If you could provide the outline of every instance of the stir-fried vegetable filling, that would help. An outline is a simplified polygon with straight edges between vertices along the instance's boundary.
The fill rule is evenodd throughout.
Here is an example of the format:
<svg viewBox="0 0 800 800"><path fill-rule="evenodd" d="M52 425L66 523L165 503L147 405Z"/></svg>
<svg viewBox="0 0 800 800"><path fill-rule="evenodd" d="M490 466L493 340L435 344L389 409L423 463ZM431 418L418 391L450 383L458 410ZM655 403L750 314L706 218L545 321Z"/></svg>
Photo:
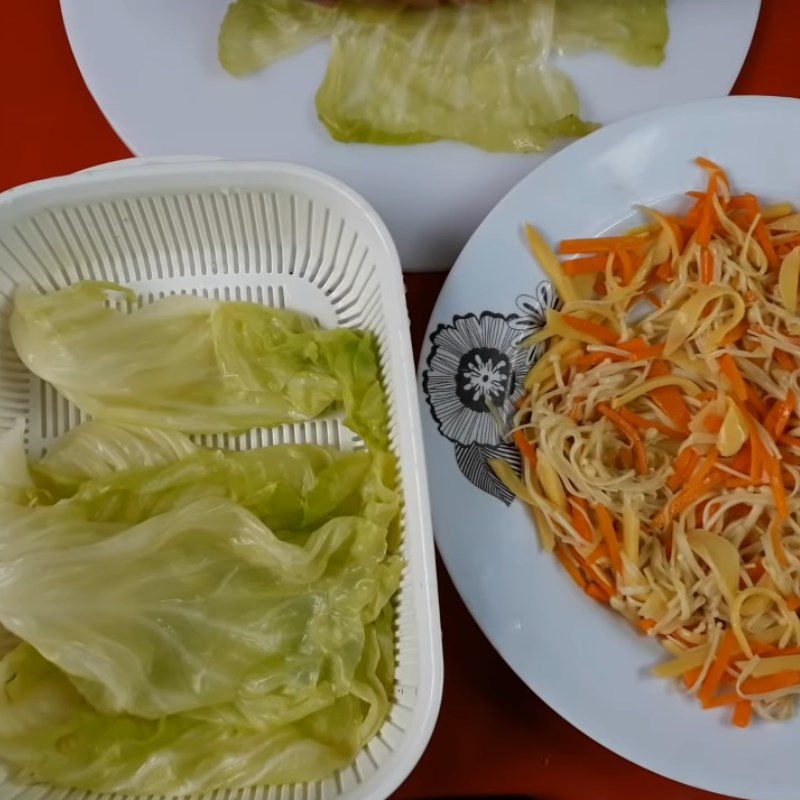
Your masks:
<svg viewBox="0 0 800 800"><path fill-rule="evenodd" d="M709 181L704 192L688 192L693 204L683 216L647 210L648 223L621 236L561 241L556 257L535 229L528 227L530 246L564 300L561 310L549 310L546 327L525 344L548 342L548 350L530 371L511 433L523 457L522 481L506 463L493 463L498 476L533 508L542 540L586 593L620 613L666 648L671 659L655 668L655 675L680 679L705 708L731 705L734 725L748 726L752 714L778 720L792 715L800 686L800 426L796 401L800 393L800 317L797 310L800 273L800 217L788 204L766 207L752 194L736 193L721 167L699 157Z"/></svg>

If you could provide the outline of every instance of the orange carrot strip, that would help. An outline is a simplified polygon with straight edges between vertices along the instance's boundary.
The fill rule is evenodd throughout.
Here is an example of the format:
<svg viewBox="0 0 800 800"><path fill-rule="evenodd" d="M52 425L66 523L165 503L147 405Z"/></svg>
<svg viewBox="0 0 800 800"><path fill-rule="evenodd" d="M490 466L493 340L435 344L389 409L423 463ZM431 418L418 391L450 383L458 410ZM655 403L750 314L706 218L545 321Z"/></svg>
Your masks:
<svg viewBox="0 0 800 800"><path fill-rule="evenodd" d="M606 507L602 505L598 505L594 507L599 529L608 549L609 555L613 568L618 574L622 572L622 562L620 553L619 544L614 528L612 517Z"/></svg>
<svg viewBox="0 0 800 800"><path fill-rule="evenodd" d="M604 273L608 262L608 255L603 254L578 258L561 262L563 270L567 275L573 276L596 273Z"/></svg>
<svg viewBox="0 0 800 800"><path fill-rule="evenodd" d="M790 670L759 677L751 677L746 679L741 686L742 691L748 694L762 694L794 686L800 682L800 671L794 670Z"/></svg>
<svg viewBox="0 0 800 800"><path fill-rule="evenodd" d="M673 423L676 428L685 431L691 418L691 414L681 393L675 386L666 386L654 390L649 394L660 409ZM665 362L656 360L651 365L649 377L659 377L670 374L671 370Z"/></svg>
<svg viewBox="0 0 800 800"><path fill-rule="evenodd" d="M713 202L713 198L716 192L717 177L713 172L709 179L708 187L704 198L698 202L701 206L696 230L694 235L696 242L703 248L707 248L710 242L711 236L713 232L713 216L715 212Z"/></svg>
<svg viewBox="0 0 800 800"><path fill-rule="evenodd" d="M661 281L666 283L672 279L673 275L673 266L671 261L667 261L660 265L656 270L656 274Z"/></svg>
<svg viewBox="0 0 800 800"><path fill-rule="evenodd" d="M585 593L601 604L608 605L609 603L609 597L594 583L588 583L584 589Z"/></svg>
<svg viewBox="0 0 800 800"><path fill-rule="evenodd" d="M598 411L617 427L626 437L632 446L634 454L636 469L639 474L645 474L648 468L646 450L643 442L636 429L618 413L605 403L597 404Z"/></svg>
<svg viewBox="0 0 800 800"><path fill-rule="evenodd" d="M620 342L616 344L617 347L624 350L630 354L629 358L634 361L639 360L644 360L652 358L660 358L663 354L664 348L664 344L649 345L641 339L635 339L628 342Z"/></svg>
<svg viewBox="0 0 800 800"><path fill-rule="evenodd" d="M586 502L581 498L573 496L571 500L570 508L572 525L581 537L588 542L592 542L594 539L593 529L587 513Z"/></svg>
<svg viewBox="0 0 800 800"><path fill-rule="evenodd" d="M730 188L730 182L724 170L716 163L704 157L700 156L695 159L695 163L704 169L717 176L724 185L728 188Z"/></svg>
<svg viewBox="0 0 800 800"><path fill-rule="evenodd" d="M750 723L752 715L752 703L747 700L740 700L736 704L732 719L733 725L740 728L746 728Z"/></svg>
<svg viewBox="0 0 800 800"><path fill-rule="evenodd" d="M537 460L537 455L535 447L526 437L521 430L516 430L513 435L514 441L517 447L525 458L528 460L532 467L536 468Z"/></svg>
<svg viewBox="0 0 800 800"><path fill-rule="evenodd" d="M686 671L683 675L683 681L684 685L687 689L691 689L696 683L702 671L702 667L697 667Z"/></svg>
<svg viewBox="0 0 800 800"><path fill-rule="evenodd" d="M791 372L796 368L796 363L794 358L788 353L777 348L774 352L775 359L782 368Z"/></svg>
<svg viewBox="0 0 800 800"><path fill-rule="evenodd" d="M800 597L795 594L791 594L785 598L785 600L787 605L791 611L797 611L800 607ZM800 648L798 648L799 653L800 652Z"/></svg>
<svg viewBox="0 0 800 800"><path fill-rule="evenodd" d="M600 542L598 545L586 559L586 563L591 566L602 558L607 557L608 555L608 549L604 542Z"/></svg>
<svg viewBox="0 0 800 800"><path fill-rule="evenodd" d="M718 361L722 374L726 377L730 384L734 395L740 402L744 402L747 398L747 388L743 377L733 358L727 352L719 357Z"/></svg>
<svg viewBox="0 0 800 800"><path fill-rule="evenodd" d="M714 262L712 254L706 247L701 251L700 266L700 278L702 283L709 284L713 283L714 273Z"/></svg>
<svg viewBox="0 0 800 800"><path fill-rule="evenodd" d="M615 253L624 248L629 248L648 243L649 237L638 235L629 236L565 239L559 243L559 255L575 255L609 253Z"/></svg>
<svg viewBox="0 0 800 800"><path fill-rule="evenodd" d="M570 559L562 545L557 544L555 548L555 555L573 580L581 589L585 589L586 585L586 581L575 563Z"/></svg>
<svg viewBox="0 0 800 800"><path fill-rule="evenodd" d="M767 452L765 448L763 457L775 501L776 509L776 515L775 519L783 520L788 518L789 514L788 501L782 477L779 461Z"/></svg>
<svg viewBox="0 0 800 800"><path fill-rule="evenodd" d="M784 568L788 567L789 563L782 541L781 532L783 519L776 515L771 521L768 527L769 537L778 562Z"/></svg>
<svg viewBox="0 0 800 800"><path fill-rule="evenodd" d="M706 481L716 463L718 455L717 450L712 450L706 457L699 467L691 476L684 486L665 508L660 511L653 520L653 524L661 528L674 517L679 515L700 497L712 488L719 485L724 479L713 475L710 481Z"/></svg>
<svg viewBox="0 0 800 800"><path fill-rule="evenodd" d="M674 491L678 487L686 481L694 470L700 458L700 454L692 448L687 448L680 453L675 461L673 466L674 472L667 481L668 487Z"/></svg>
<svg viewBox="0 0 800 800"><path fill-rule="evenodd" d="M724 634L716 652L714 660L707 673L704 681L698 693L698 697L702 702L710 700L718 689L721 679L734 655L738 652L739 646L736 637L731 629L727 629Z"/></svg>
<svg viewBox="0 0 800 800"><path fill-rule="evenodd" d="M723 424L723 418L715 414L707 414L703 420L702 426L705 431L711 433L718 433Z"/></svg>
<svg viewBox="0 0 800 800"><path fill-rule="evenodd" d="M726 335L721 343L725 346L731 345L741 339L747 331L749 326L749 323L747 319L743 320Z"/></svg>
<svg viewBox="0 0 800 800"><path fill-rule="evenodd" d="M561 319L576 330L594 337L607 344L616 344L619 338L618 334L614 331L600 324L596 323L568 314L562 314Z"/></svg>

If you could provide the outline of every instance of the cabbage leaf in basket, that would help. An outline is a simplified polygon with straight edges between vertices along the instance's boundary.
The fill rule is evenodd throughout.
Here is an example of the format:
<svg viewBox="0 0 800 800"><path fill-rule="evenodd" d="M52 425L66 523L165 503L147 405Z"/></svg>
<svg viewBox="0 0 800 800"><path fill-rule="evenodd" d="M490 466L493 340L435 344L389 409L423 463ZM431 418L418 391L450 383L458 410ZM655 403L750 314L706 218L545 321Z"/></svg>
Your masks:
<svg viewBox="0 0 800 800"><path fill-rule="evenodd" d="M571 79L549 61L553 50L572 52L601 48L635 64L656 66L662 61L669 32L665 0L501 0L456 6L448 3L425 9L403 7L403 3L344 0L323 6L308 0L236 0L230 7L221 27L219 46L221 64L236 76L257 70L314 39L330 35L333 45L327 72L316 99L318 116L336 140L389 144L407 144L454 138L491 151L532 151L544 149L558 136L581 136L595 127L580 118L579 100Z"/></svg>
<svg viewBox="0 0 800 800"><path fill-rule="evenodd" d="M0 584L0 623L69 675L78 690L93 706L107 713L129 713L151 719L222 703L235 706L260 686L291 694L325 682L340 695L348 686L363 649L365 625L375 620L398 586L400 565L396 558L387 558L386 528L361 517L337 517L321 525L300 544L281 540L252 514L230 500L210 498L196 500L132 526L81 520L70 504L30 510L30 532L39 545L5 563ZM9 515L20 539L26 535L24 520L16 510ZM54 546L42 539L43 520L58 520L49 526ZM5 528L6 509L0 507L0 527Z"/></svg>
<svg viewBox="0 0 800 800"><path fill-rule="evenodd" d="M281 537L297 539L332 517L357 516L374 522L392 533L399 508L394 457L383 452L345 451L313 445L277 445L238 452L202 448L180 433L91 421L72 430L42 459L30 466L38 485L54 499L71 498L71 507L81 506L86 517L93 522L122 522L132 525L202 498L214 497L236 501ZM390 548L396 543L390 534Z"/></svg>
<svg viewBox="0 0 800 800"><path fill-rule="evenodd" d="M0 662L0 756L18 769L18 778L47 782L60 786L110 792L187 794L222 787L315 781L347 765L376 730L390 708L386 687L391 685L393 635L390 606L365 630L363 651L347 693L339 697L321 687L315 695L300 690L255 694L240 708L211 707L208 720L200 713L177 714L155 721L128 715L108 715L99 712L86 702L65 675L27 644L20 644ZM258 728L241 721L242 713L260 720Z"/></svg>
<svg viewBox="0 0 800 800"><path fill-rule="evenodd" d="M136 294L116 284L88 281L43 295L29 289L18 289L10 322L11 338L20 357L30 370L53 385L86 413L97 419L199 433L227 432L313 419L340 403L345 409L345 423L371 446L386 447L387 415L373 336L351 329L322 330L312 318L296 312L243 302L220 302L192 296L168 297L130 312L126 305L136 303Z"/></svg>

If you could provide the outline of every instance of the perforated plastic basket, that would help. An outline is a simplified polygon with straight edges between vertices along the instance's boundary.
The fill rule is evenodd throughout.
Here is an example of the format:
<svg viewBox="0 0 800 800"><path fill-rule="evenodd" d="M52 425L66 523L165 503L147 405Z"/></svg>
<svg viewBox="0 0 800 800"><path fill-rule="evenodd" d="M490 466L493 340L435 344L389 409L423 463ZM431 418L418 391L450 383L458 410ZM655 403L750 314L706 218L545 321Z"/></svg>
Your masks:
<svg viewBox="0 0 800 800"><path fill-rule="evenodd" d="M402 553L407 563L396 602L396 683L392 709L383 727L347 768L313 784L247 788L210 793L214 800L314 800L328 798L381 800L409 774L429 740L438 711L442 685L442 658L428 493L402 275L395 247L383 223L363 200L339 182L308 169L283 164L184 160L134 161L31 184L0 194L0 427L7 427L22 414L29 420L27 442L30 456L40 456L55 439L81 420L80 412L46 384L30 374L17 358L6 327L14 289L23 281L47 291L84 279L112 280L133 287L146 302L168 294L187 293L295 308L317 317L323 325L368 328L378 339L382 374L389 400L391 446L399 460L404 500ZM225 447L249 447L285 442L310 442L356 448L363 445L337 418L255 431L241 437L213 436L206 442ZM92 793L16 785L0 772L0 800L86 800Z"/></svg>

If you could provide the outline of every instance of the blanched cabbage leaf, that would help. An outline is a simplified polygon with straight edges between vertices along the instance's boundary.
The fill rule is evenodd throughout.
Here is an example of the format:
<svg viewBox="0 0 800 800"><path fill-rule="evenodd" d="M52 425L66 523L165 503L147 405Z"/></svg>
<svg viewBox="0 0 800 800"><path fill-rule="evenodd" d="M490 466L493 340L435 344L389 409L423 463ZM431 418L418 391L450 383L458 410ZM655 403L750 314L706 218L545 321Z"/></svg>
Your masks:
<svg viewBox="0 0 800 800"><path fill-rule="evenodd" d="M207 721L202 715L178 714L156 721L125 715L103 715L85 701L64 674L27 644L21 644L0 662L0 756L15 767L18 779L92 790L181 795L223 787L313 781L347 765L376 730L390 708L386 689L391 685L392 659L391 607L366 629L363 651L348 692L340 697L322 687L315 702L296 702L291 692L268 694L269 687L254 695L245 710L260 723L258 727L249 726L233 708L226 719L224 707L215 707L216 718Z"/></svg>
<svg viewBox="0 0 800 800"><path fill-rule="evenodd" d="M645 66L658 66L663 62L669 34L669 25L666 0L556 0L555 44L561 51L569 53L598 49L604 49L633 64Z"/></svg>
<svg viewBox="0 0 800 800"><path fill-rule="evenodd" d="M240 0L230 5L222 24L219 37L219 56L222 66L233 75L241 76L258 70L332 32L337 16L336 9L314 2L299 0Z"/></svg>
<svg viewBox="0 0 800 800"><path fill-rule="evenodd" d="M346 692L363 651L365 625L375 620L399 584L400 561L387 558L386 530L359 517L338 517L323 524L300 545L280 540L251 513L229 500L203 499L108 535L107 524L64 518L61 505L31 511L32 527L48 514L92 533L100 525L102 534L66 545L58 528L53 527L54 546L18 554L0 575L0 623L69 675L75 686L94 707L109 714L124 712L151 719L222 703L236 707L241 697L265 689L292 694L327 682L338 695Z"/></svg>
<svg viewBox="0 0 800 800"><path fill-rule="evenodd" d="M345 423L371 446L386 447L387 414L373 337L365 332L346 329L322 330L313 319L299 313L243 302L219 302L191 296L168 297L132 312L113 303L135 304L136 296L129 290L115 284L85 281L46 295L22 288L17 293L10 322L11 335L18 354L31 371L50 383L85 412L98 419L198 433L228 432L314 419L341 402L345 411Z"/></svg>
<svg viewBox="0 0 800 800"><path fill-rule="evenodd" d="M580 119L578 96L570 79L549 62L552 49L570 52L601 48L635 64L656 65L662 61L668 34L666 0L492 0L490 4L444 5L423 9L404 7L402 3L342 0L330 8L307 0L237 0L229 8L220 35L220 56L223 66L236 75L259 69L316 37L331 35L332 50L327 73L317 96L317 114L336 140L406 145L446 138L460 140L491 151L540 151L560 136L581 136L594 127Z"/></svg>
<svg viewBox="0 0 800 800"><path fill-rule="evenodd" d="M336 140L389 144L404 144L445 139L461 140L490 151L534 151L544 149L558 136L579 136L592 129L579 119L579 100L569 77L548 65L553 27L553 3L539 0L495 0L491 3L457 7L449 4L430 9L377 8L350 2L336 27L328 70L316 100L319 117Z"/></svg>
<svg viewBox="0 0 800 800"><path fill-rule="evenodd" d="M360 516L391 531L400 506L393 456L384 453L361 451L348 452L314 445L279 445L236 452L201 448L182 434L150 429L137 429L108 423L88 422L71 431L40 461L31 466L39 485L58 499L72 498L71 508L80 505L88 520L134 524L205 497L235 500L283 538L296 538L335 516ZM78 472L83 471L82 481L76 483Z"/></svg>
<svg viewBox="0 0 800 800"><path fill-rule="evenodd" d="M62 436L41 460L31 465L38 482L47 484L61 496L69 496L89 479L108 478L118 473L133 469L147 469L166 466L201 451L186 435L176 432L93 420L82 424Z"/></svg>

